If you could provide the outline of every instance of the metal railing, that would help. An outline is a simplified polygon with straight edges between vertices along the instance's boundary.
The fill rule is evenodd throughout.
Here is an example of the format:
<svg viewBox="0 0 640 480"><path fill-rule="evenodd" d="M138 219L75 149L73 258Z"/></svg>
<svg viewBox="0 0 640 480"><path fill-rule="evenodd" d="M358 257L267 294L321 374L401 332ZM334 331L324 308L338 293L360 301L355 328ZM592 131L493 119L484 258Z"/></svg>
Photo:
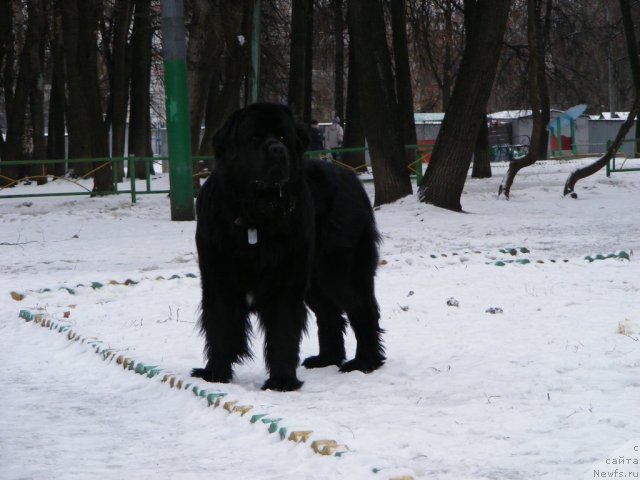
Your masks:
<svg viewBox="0 0 640 480"><path fill-rule="evenodd" d="M315 158L319 158L331 161L356 173L360 173L364 170L369 168L369 164L366 163L354 166L343 162L342 155L346 153L365 153L369 150L369 146L363 147L356 147L314 150L304 152L310 157ZM421 182L423 174L423 164L428 162L433 148L433 144L417 144L415 145L405 145L405 150L415 150L414 160L407 165L411 175L415 179L417 184ZM366 182L372 180L362 180Z"/></svg>
<svg viewBox="0 0 640 480"><path fill-rule="evenodd" d="M614 154L605 167L606 171L606 176L609 177L611 173L615 172L619 172L640 171L640 166L628 167L624 167L628 160L627 156L625 155L620 166L617 166L616 159L616 155ZM622 143L634 143L638 140L634 139L622 141ZM607 151L608 151L612 143L610 139L607 143Z"/></svg>
<svg viewBox="0 0 640 480"><path fill-rule="evenodd" d="M4 180L4 184L0 186L0 198L18 198L41 197L72 196L84 195L95 196L118 194L130 194L132 203L136 203L138 194L167 194L170 190L153 190L151 184L151 164L168 159L167 157L143 157L129 156L127 157L113 157L28 161L6 161L0 162L0 168L9 167L42 167L42 173L23 175L18 178L12 178L0 173L0 182ZM37 180L42 178L65 181L78 187L81 191L49 192L32 192L24 194L7 194L1 193L23 181ZM97 164L94 168L74 179L67 176L56 176L46 172L46 165L66 164L84 164L82 163ZM77 180L87 179L98 171L111 165L112 173L111 190L101 191L89 189ZM145 188L141 189L136 188L135 162L144 162L145 170ZM126 172L129 176L129 189L119 189L119 171L124 173L124 165L126 165ZM124 164L122 169L117 168L119 163Z"/></svg>
<svg viewBox="0 0 640 480"><path fill-rule="evenodd" d="M146 157L129 156L123 157L88 158L77 159L0 161L0 199L7 198L51 197L68 196L97 196L119 194L130 194L132 203L137 203L137 195L152 194L169 194L169 189L153 189L151 179L151 164L163 161L168 161L168 157ZM13 187L24 181L32 181L44 178L67 182L78 188L73 191L43 192L33 192L17 194L7 193ZM355 147L309 151L305 153L309 156L322 158L359 173L370 167L367 163L355 166L342 162L342 155L346 153L364 153L368 151L368 147ZM434 145L406 145L406 150L415 150L415 160L407 165L413 177L419 185L423 174L423 162L427 161ZM80 182L89 178L98 171L110 166L112 171L111 189L104 191L91 190ZM63 164L64 166L83 163L94 164L94 168L87 172L74 178L68 175L60 176L46 172L47 166ZM28 169L38 167L42 169L42 173L21 175L16 179L3 174L2 170L6 167L18 167ZM144 162L145 173L144 177L145 187L141 189L136 187L135 162ZM129 188L122 189L121 184L127 182L118 180L123 173L129 174ZM213 156L192 156L193 161L212 161ZM193 174L198 177L208 176L209 170ZM122 164L122 168L117 168Z"/></svg>

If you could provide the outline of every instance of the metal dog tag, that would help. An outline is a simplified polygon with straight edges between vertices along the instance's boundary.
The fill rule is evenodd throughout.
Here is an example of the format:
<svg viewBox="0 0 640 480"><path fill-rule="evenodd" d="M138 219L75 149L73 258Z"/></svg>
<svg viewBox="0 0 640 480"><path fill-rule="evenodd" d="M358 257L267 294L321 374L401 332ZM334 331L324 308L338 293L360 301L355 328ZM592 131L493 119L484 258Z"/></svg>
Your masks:
<svg viewBox="0 0 640 480"><path fill-rule="evenodd" d="M247 239L249 244L253 245L257 244L258 240L258 234L257 229L253 228L249 228L247 232L248 234Z"/></svg>

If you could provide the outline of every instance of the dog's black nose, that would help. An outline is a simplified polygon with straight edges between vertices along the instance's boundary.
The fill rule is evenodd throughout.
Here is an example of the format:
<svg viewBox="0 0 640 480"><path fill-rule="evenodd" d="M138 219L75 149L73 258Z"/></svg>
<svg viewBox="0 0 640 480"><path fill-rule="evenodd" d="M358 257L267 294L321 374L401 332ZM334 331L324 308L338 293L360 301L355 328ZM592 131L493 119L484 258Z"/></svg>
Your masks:
<svg viewBox="0 0 640 480"><path fill-rule="evenodd" d="M280 158L285 157L287 152L285 146L279 142L273 142L268 145L267 149L268 155L272 158Z"/></svg>

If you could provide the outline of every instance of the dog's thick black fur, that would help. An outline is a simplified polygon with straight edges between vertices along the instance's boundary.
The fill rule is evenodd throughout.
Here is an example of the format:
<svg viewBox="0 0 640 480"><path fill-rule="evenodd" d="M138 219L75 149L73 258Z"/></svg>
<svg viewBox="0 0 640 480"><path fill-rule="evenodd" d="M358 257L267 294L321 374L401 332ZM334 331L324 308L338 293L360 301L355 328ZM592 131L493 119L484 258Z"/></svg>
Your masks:
<svg viewBox="0 0 640 480"><path fill-rule="evenodd" d="M374 294L374 277L378 261L378 234L369 200L357 177L346 169L324 162L304 158L303 153L308 143L308 136L303 128L297 127L288 108L278 104L258 103L235 112L214 137L216 167L198 195L196 240L202 281L201 329L205 338L206 367L192 370L192 375L213 382L230 382L233 372L231 366L251 356L249 345L250 313L256 313L265 336L264 352L269 378L262 388L285 391L298 389L302 384L296 376L301 338L306 326L306 304L317 316L320 353L302 363L307 369L335 365L345 372L356 370L370 372L381 366L385 359L379 324L379 310ZM355 358L345 362L344 334L346 326L345 313L357 339Z"/></svg>

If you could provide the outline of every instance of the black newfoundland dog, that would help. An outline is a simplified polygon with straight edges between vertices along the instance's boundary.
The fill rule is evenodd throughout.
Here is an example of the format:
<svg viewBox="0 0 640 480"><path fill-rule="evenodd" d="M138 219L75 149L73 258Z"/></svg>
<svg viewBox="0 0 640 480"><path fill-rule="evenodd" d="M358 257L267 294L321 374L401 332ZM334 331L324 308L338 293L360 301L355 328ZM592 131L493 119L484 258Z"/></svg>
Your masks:
<svg viewBox="0 0 640 480"><path fill-rule="evenodd" d="M379 310L374 294L374 277L378 261L378 235L370 202L358 179L352 172L326 162L307 159L302 156L309 142L305 127L297 127L288 108L278 104L258 103L235 112L214 137L216 168L203 186L198 197L196 241L201 274L202 298L200 326L205 339L206 367L192 370L192 375L213 382L229 382L233 376L232 365L249 358L250 313L256 313L265 337L264 351L269 377L262 388L284 391L297 390L302 384L296 375L301 337L306 327L306 304L317 316L320 353L303 361L307 369L337 365L343 373L355 370L371 373L385 362L379 323ZM355 358L345 362L344 336L346 325L345 313L357 339Z"/></svg>

